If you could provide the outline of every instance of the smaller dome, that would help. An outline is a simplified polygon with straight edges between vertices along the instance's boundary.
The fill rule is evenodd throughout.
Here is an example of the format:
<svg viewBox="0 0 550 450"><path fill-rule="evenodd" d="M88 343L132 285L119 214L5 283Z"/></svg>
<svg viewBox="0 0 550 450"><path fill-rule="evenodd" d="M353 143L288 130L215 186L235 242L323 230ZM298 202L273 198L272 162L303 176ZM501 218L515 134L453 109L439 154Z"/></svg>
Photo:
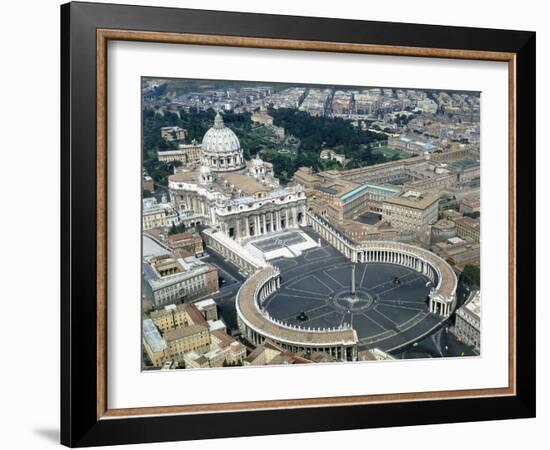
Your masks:
<svg viewBox="0 0 550 450"><path fill-rule="evenodd" d="M255 158L251 160L252 165L255 166L261 166L265 163L264 162L260 157L255 157Z"/></svg>

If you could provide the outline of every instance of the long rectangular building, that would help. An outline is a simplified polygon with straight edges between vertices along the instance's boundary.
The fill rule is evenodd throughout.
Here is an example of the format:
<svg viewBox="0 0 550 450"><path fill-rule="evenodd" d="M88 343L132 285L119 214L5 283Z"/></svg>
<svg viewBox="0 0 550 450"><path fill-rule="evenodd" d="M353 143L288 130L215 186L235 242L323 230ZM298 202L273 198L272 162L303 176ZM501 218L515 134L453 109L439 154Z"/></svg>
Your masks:
<svg viewBox="0 0 550 450"><path fill-rule="evenodd" d="M143 270L144 295L156 308L171 304L186 303L196 299L201 298L218 291L218 273L215 267L193 257L177 259L168 254L145 259L142 264Z"/></svg>
<svg viewBox="0 0 550 450"><path fill-rule="evenodd" d="M424 194L414 191L408 191L398 196L389 198L384 200L382 213L383 219L387 221L392 227L415 234L420 240L429 242L429 237L430 225L434 224L438 219L438 212L439 198L431 194Z"/></svg>

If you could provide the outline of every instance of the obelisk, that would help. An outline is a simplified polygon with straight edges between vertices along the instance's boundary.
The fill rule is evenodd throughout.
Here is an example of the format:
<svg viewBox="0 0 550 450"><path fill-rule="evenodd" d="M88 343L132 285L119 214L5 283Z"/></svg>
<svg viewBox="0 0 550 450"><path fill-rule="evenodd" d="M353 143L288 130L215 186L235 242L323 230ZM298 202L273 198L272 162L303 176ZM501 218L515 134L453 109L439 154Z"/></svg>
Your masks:
<svg viewBox="0 0 550 450"><path fill-rule="evenodd" d="M355 284L355 264L352 263L352 267L351 286L351 292L352 298L354 298L356 293Z"/></svg>

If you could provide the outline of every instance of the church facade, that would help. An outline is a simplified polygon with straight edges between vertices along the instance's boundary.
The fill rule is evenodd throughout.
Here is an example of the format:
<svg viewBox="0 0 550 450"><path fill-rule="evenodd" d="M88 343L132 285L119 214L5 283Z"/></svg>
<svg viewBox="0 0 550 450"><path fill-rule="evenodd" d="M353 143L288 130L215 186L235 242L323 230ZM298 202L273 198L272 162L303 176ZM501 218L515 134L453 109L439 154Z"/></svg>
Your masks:
<svg viewBox="0 0 550 450"><path fill-rule="evenodd" d="M207 131L202 140L200 163L185 164L177 169L174 174L170 176L168 185L172 204L181 216L184 222L191 224L202 224L221 231L234 240L239 241L276 232L297 228L306 223L306 196L302 185L280 186L279 181L274 175L272 164L265 162L258 158L248 161L244 159L239 140L233 131L224 124L222 116L218 113L214 122L214 126Z"/></svg>

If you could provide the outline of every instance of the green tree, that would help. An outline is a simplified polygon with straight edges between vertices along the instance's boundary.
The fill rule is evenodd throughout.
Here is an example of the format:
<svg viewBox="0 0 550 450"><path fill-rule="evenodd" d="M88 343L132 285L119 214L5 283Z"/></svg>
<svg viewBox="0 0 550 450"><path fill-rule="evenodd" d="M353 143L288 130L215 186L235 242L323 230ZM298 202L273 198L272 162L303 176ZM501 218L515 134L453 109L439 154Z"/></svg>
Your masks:
<svg viewBox="0 0 550 450"><path fill-rule="evenodd" d="M182 223L178 225L172 224L172 225L169 230L168 234L171 235L172 235L185 232L186 230L186 226Z"/></svg>
<svg viewBox="0 0 550 450"><path fill-rule="evenodd" d="M465 283L472 287L479 288L480 284L480 267L477 265L468 264L464 266L463 275Z"/></svg>

